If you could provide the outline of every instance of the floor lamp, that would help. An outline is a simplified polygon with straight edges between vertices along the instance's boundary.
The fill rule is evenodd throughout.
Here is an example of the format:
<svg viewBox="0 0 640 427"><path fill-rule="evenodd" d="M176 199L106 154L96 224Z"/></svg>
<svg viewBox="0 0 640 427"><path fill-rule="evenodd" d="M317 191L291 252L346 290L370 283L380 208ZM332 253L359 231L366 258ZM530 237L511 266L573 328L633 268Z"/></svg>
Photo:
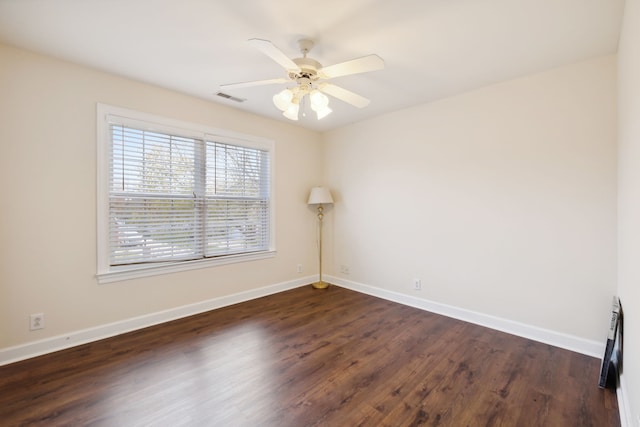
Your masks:
<svg viewBox="0 0 640 427"><path fill-rule="evenodd" d="M317 289L322 289L326 288L330 285L322 280L322 226L324 214L323 213L324 208L323 205L330 205L334 203L330 192L327 188L321 187L315 187L311 189L308 201L308 205L317 205L318 228L319 256L319 281L312 284L313 287Z"/></svg>

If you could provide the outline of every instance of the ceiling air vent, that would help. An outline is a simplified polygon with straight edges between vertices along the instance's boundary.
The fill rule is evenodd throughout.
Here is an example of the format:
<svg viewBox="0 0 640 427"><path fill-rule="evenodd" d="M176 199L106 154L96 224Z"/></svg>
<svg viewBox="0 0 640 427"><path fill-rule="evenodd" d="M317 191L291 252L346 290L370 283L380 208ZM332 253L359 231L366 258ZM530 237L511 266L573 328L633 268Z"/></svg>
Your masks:
<svg viewBox="0 0 640 427"><path fill-rule="evenodd" d="M216 95L223 98L231 100L237 102L241 102L239 103L246 101L246 99L241 98L233 96L230 95L222 92L217 92Z"/></svg>

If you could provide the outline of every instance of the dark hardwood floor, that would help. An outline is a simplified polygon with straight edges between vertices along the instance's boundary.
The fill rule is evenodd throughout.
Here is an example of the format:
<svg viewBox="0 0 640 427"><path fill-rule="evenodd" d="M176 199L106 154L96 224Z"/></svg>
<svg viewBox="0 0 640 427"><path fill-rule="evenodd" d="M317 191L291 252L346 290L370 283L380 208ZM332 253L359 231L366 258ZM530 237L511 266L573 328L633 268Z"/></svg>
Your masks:
<svg viewBox="0 0 640 427"><path fill-rule="evenodd" d="M351 426L620 426L615 392L597 388L600 360L333 286L326 290L301 288L21 362L0 367L0 426L44 425L49 426Z"/></svg>

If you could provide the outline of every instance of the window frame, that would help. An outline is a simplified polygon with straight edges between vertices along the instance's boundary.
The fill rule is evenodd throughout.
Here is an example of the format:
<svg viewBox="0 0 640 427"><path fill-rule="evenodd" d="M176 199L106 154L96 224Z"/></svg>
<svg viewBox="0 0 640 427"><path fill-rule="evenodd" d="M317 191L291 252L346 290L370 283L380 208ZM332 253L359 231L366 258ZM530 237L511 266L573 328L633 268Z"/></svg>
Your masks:
<svg viewBox="0 0 640 427"><path fill-rule="evenodd" d="M191 270L242 262L247 262L275 257L276 253L275 226L275 142L267 139L178 120L101 103L97 103L97 127L97 270L96 277L99 284ZM239 146L264 150L269 153L269 248L262 251L183 261L170 261L158 263L111 266L109 256L109 194L110 178L109 174L111 146L110 129L111 118L117 118L117 123L137 127L143 126L147 130Z"/></svg>

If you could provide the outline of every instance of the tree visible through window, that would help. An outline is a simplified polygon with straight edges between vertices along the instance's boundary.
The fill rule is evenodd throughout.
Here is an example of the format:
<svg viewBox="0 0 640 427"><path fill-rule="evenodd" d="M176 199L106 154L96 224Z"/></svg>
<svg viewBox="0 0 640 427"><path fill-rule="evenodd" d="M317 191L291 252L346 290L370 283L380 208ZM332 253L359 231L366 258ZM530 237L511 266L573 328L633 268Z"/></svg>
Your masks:
<svg viewBox="0 0 640 427"><path fill-rule="evenodd" d="M270 202L270 152L266 150L211 140L205 136L201 139L144 129L111 122L109 129L111 148L109 166L109 266L193 260L269 250Z"/></svg>

